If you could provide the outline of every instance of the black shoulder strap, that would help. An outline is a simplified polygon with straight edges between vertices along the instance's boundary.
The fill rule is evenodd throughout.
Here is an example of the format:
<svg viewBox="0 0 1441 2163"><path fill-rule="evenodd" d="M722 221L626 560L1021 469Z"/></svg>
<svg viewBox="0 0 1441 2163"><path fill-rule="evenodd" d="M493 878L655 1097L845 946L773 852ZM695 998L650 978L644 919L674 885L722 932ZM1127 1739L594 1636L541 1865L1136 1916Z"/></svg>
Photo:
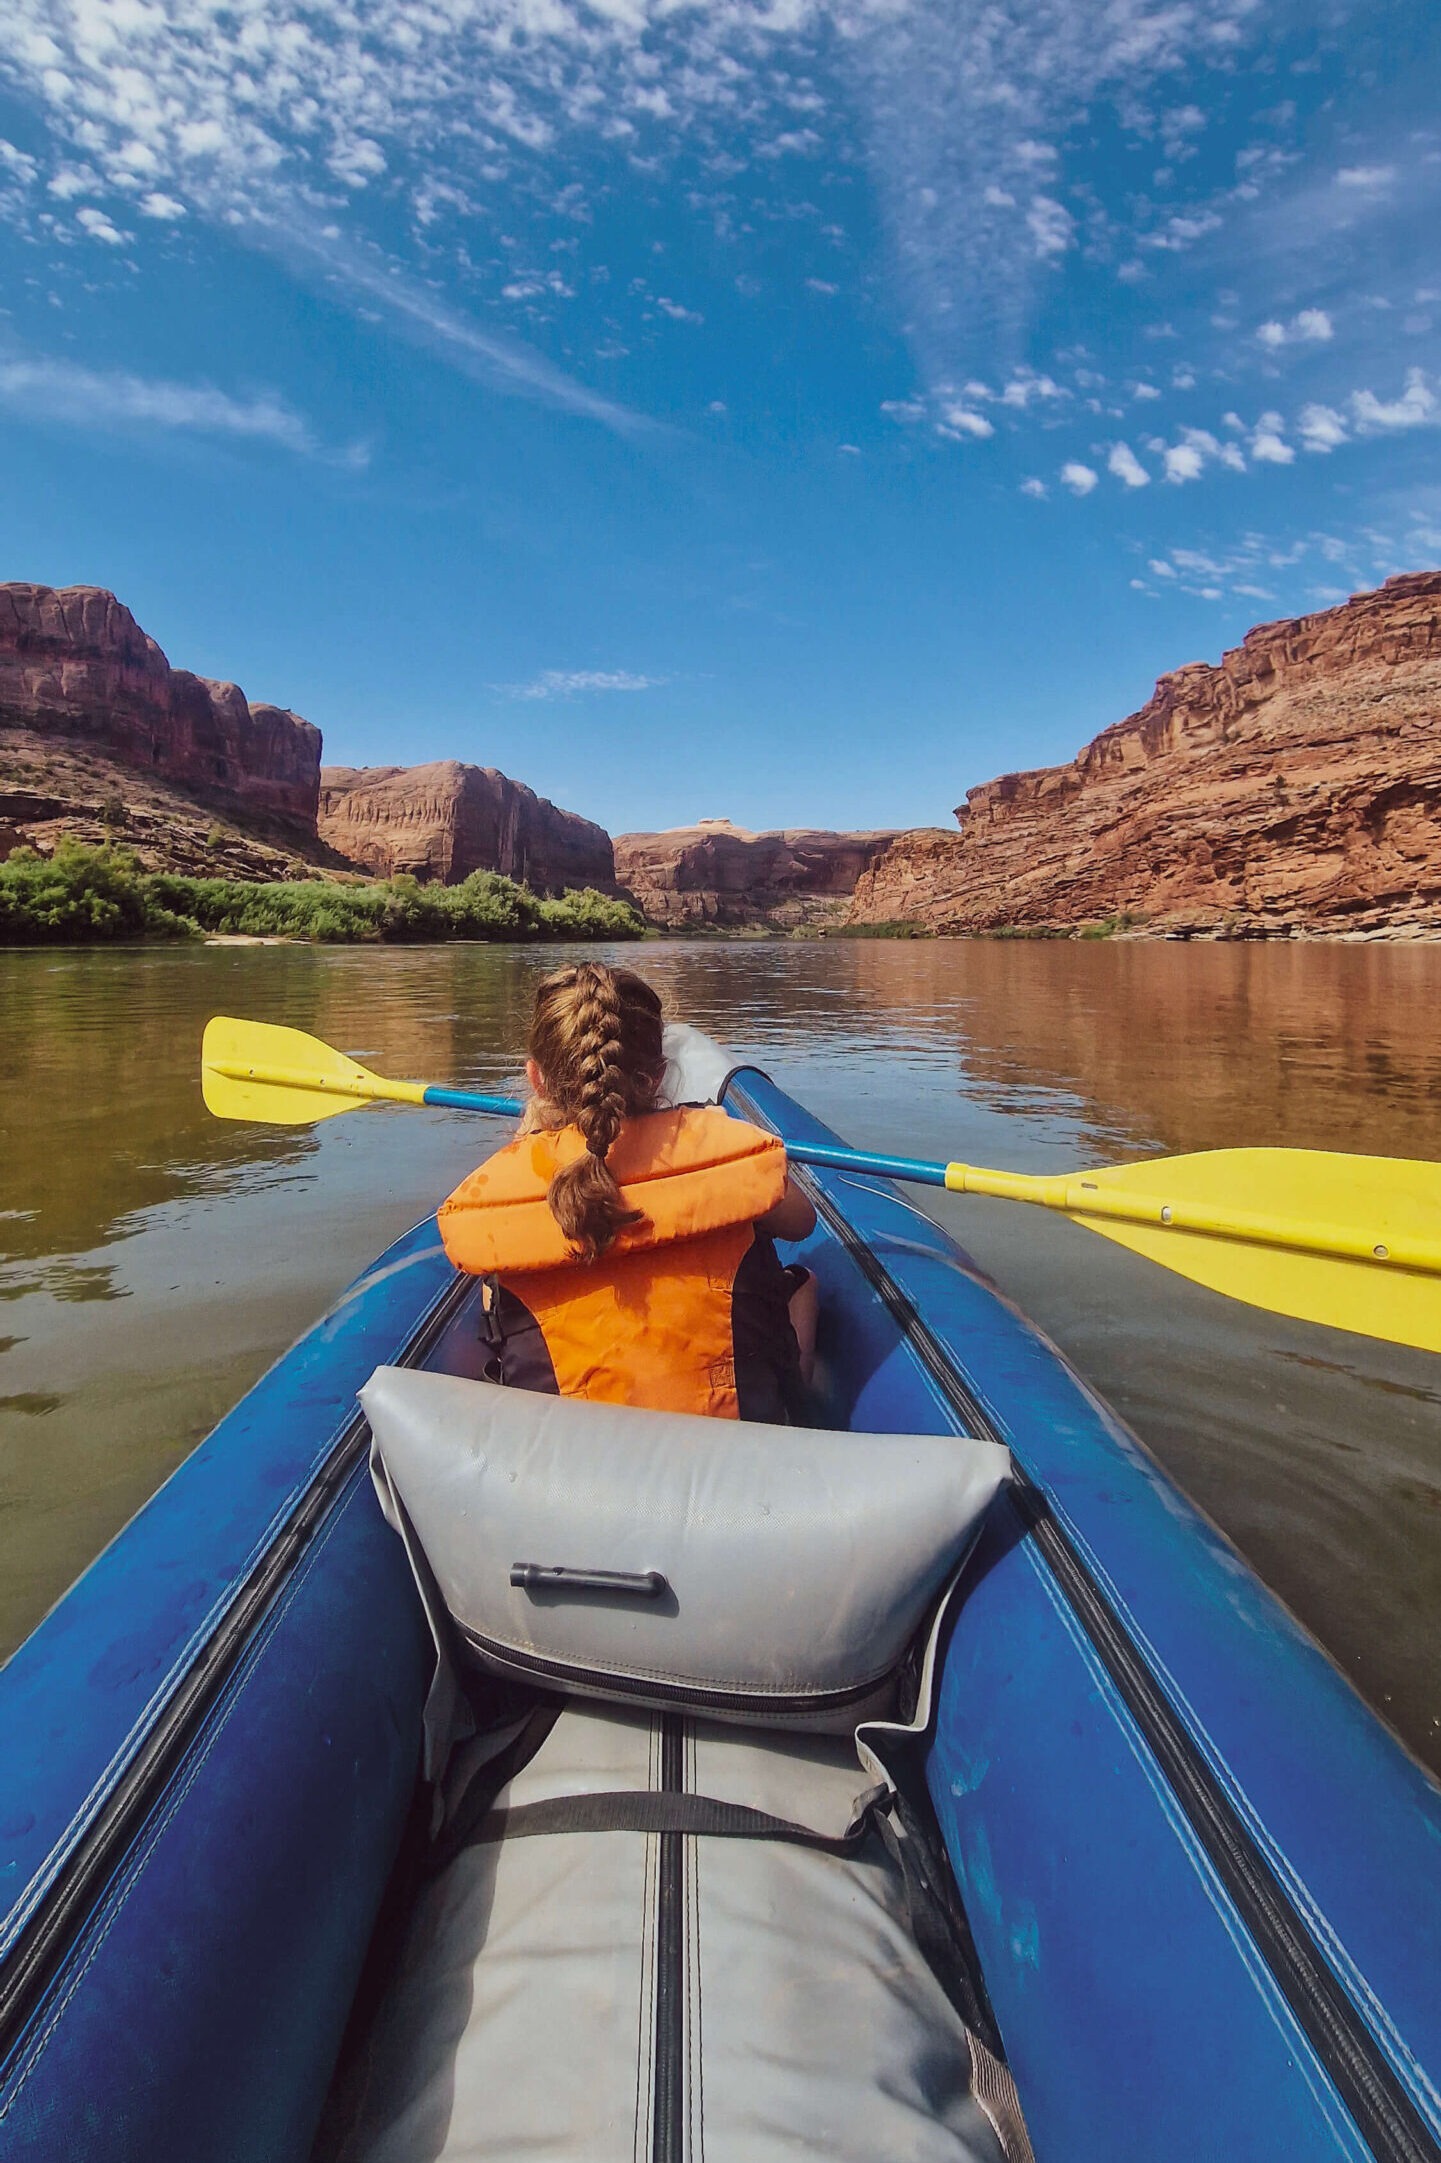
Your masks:
<svg viewBox="0 0 1441 2163"><path fill-rule="evenodd" d="M874 1819L889 1797L889 1788L882 1782L857 1797L851 1822L843 1834L833 1836L748 1806L684 1792L646 1790L593 1793L544 1800L489 1812L469 1833L465 1844L547 1834L622 1831L730 1838L757 1838L789 1842L843 1857L853 1855L868 1835Z"/></svg>

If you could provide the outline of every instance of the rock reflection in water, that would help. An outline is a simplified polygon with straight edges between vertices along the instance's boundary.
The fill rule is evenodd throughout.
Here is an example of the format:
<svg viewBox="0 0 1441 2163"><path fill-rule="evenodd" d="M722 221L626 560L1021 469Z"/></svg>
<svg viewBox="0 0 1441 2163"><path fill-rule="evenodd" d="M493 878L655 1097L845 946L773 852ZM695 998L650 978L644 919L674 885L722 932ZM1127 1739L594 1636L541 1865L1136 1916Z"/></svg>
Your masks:
<svg viewBox="0 0 1441 2163"><path fill-rule="evenodd" d="M410 950L205 949L0 956L0 1643L13 1640L306 1321L500 1137L494 1124L447 1113L370 1111L302 1130L222 1125L203 1111L196 1068L204 1019L223 1010L307 1028L385 1072L502 1091L516 1085L533 980L561 959L556 950L451 946ZM1441 948L1016 942L691 942L622 950L664 992L669 1008L768 1068L857 1144L1034 1170L1232 1145L1289 1145L1441 1158ZM1441 1765L1434 1644L1441 1613L1441 1370L1435 1358L1297 1325L1204 1292L1040 1211L928 1193L921 1198L1053 1337L1300 1614L1415 1749Z"/></svg>

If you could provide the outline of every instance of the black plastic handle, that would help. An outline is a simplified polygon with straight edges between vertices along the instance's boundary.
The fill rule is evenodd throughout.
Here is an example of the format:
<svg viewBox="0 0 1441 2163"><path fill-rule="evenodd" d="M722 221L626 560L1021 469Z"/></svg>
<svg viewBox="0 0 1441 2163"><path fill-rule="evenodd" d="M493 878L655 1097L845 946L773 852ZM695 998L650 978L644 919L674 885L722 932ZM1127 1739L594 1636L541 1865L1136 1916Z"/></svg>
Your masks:
<svg viewBox="0 0 1441 2163"><path fill-rule="evenodd" d="M666 1577L660 1571L624 1572L518 1562L511 1566L509 1581L512 1587L533 1593L539 1591L605 1592L645 1599L657 1599L670 1590Z"/></svg>

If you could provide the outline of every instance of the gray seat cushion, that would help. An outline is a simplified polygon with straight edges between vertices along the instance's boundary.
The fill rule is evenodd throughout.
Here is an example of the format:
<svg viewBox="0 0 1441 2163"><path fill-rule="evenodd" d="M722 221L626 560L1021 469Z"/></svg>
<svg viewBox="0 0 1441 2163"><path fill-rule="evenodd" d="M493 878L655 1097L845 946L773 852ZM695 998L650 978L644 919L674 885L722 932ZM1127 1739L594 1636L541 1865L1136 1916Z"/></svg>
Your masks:
<svg viewBox="0 0 1441 2163"><path fill-rule="evenodd" d="M968 1550L990 1501L1009 1473L1009 1453L993 1442L954 1436L872 1436L746 1424L530 1394L440 1374L380 1367L360 1395L372 1427L382 1501L422 1550L439 1595L474 1654L489 1668L570 1692L635 1703L672 1703L755 1724L808 1726L841 1733L890 1709L898 1665ZM629 1574L635 1585L612 1592L533 1590L511 1583L519 1564Z"/></svg>

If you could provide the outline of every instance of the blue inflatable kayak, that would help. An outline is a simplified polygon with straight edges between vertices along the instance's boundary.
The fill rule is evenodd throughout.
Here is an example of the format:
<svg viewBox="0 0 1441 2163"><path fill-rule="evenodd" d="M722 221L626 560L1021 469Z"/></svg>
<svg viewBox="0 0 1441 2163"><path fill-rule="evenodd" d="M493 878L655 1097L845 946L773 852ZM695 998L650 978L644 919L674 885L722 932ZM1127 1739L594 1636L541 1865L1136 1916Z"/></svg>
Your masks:
<svg viewBox="0 0 1441 2163"><path fill-rule="evenodd" d="M800 1256L821 1280L825 1427L858 1436L979 1436L1007 1444L1014 1462L938 1629L929 1697L899 1777L917 1850L934 1862L924 1901L838 1837L767 1850L769 1876L729 1879L714 1925L748 1961L745 2008L723 2006L724 1969L701 1990L704 1898L739 1822L571 1820L571 1834L631 1854L655 1932L595 1998L636 2028L645 2076L588 2132L555 2104L572 2060L609 2079L610 2057L572 2027L565 1969L616 1953L621 1924L527 1969L495 1856L565 1844L505 1839L505 1808L484 1817L458 1863L489 1903L471 1949L492 1962L447 1999L445 2062L417 2086L417 1947L456 1949L445 1879L423 1860L437 1817L422 1771L436 1644L406 1549L378 1505L358 1392L378 1367L475 1373L475 1284L450 1270L431 1219L387 1251L247 1395L76 1584L0 1675L0 2159L55 2163L292 2163L315 2157L643 2156L660 2163L804 2154L1090 2163L1196 2158L1441 2160L1441 1795L1324 1655L1057 1353L901 1191L883 1179L818 1169L802 1174L820 1217ZM553 1791L570 1796L586 1752L637 1749L661 1796L686 1792L689 1766L725 1752L708 1727L599 1711L549 1727ZM838 1140L759 1071L742 1069L722 1084L724 1106L795 1141ZM547 1696L470 1679L482 1729L510 1744ZM503 2035L523 1976L530 2048L485 2056L478 2007ZM353 2107L383 2077L412 2084L388 2115ZM813 1787L829 1776L828 1742L793 1746ZM591 1861L561 1905L610 1897ZM854 1939L856 2034L846 2036L848 1931ZM834 2008L791 2037L798 2003Z"/></svg>

